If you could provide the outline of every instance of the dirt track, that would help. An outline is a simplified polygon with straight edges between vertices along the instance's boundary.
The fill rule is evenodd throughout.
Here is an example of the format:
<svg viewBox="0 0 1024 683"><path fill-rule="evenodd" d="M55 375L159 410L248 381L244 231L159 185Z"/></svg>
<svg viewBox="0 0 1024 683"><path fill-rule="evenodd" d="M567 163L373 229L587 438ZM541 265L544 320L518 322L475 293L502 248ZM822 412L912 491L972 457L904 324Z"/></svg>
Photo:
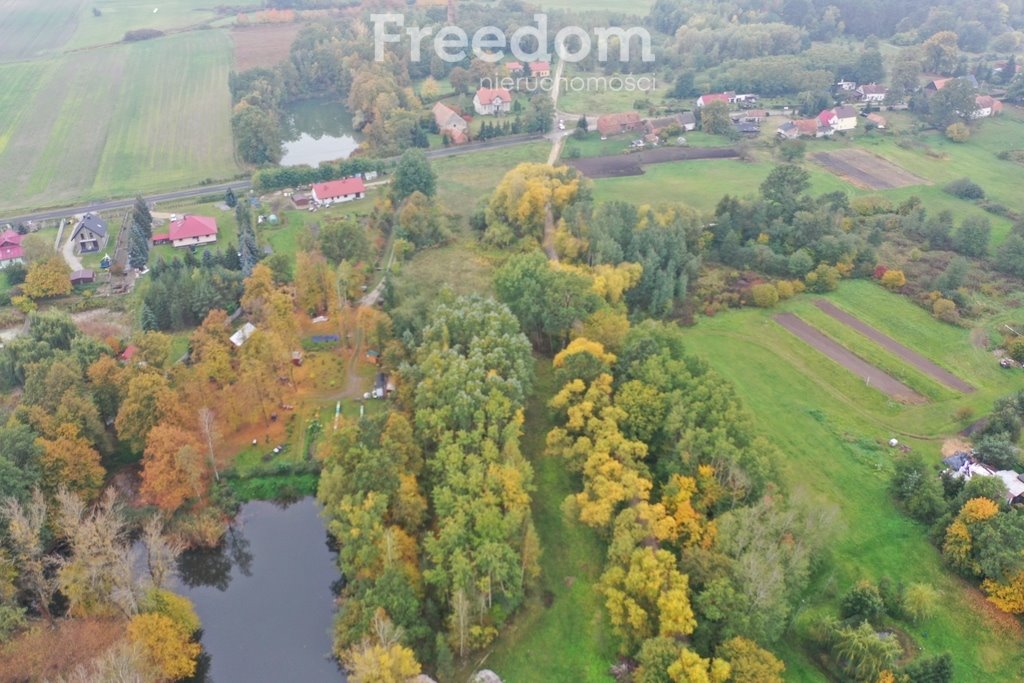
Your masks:
<svg viewBox="0 0 1024 683"><path fill-rule="evenodd" d="M570 160L566 162L591 179L633 176L644 174L643 165L689 160L735 158L739 156L737 150L730 148L698 148L676 147L659 147L650 150L606 156Z"/></svg>
<svg viewBox="0 0 1024 683"><path fill-rule="evenodd" d="M964 393L970 393L974 391L973 387L938 365L898 342L827 301L819 300L814 304L826 314L852 328L885 348L909 364L922 371L946 386Z"/></svg>
<svg viewBox="0 0 1024 683"><path fill-rule="evenodd" d="M791 313L782 313L775 316L777 322L803 341L864 380L869 385L899 401L907 403L924 403L925 398L877 367L865 361Z"/></svg>

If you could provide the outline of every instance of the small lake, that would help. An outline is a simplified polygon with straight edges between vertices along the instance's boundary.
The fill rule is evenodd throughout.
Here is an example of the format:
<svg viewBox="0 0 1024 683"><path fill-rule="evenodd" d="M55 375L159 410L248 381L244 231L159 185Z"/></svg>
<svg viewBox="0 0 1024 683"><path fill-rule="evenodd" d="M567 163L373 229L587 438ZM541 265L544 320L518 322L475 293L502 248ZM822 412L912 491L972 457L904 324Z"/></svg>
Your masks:
<svg viewBox="0 0 1024 683"><path fill-rule="evenodd" d="M328 536L318 503L310 497L284 507L267 501L244 504L223 546L217 550L187 551L180 559L176 590L191 599L201 620L204 655L195 679L204 683L246 683L296 681L307 683L337 683L346 679L330 656L334 610L333 584L341 579L335 555L327 545Z"/></svg>
<svg viewBox="0 0 1024 683"><path fill-rule="evenodd" d="M282 125L284 155L281 162L282 167L306 164L316 167L320 162L348 158L358 147L361 137L354 129L352 116L342 103L335 100L309 99L291 103L285 107Z"/></svg>

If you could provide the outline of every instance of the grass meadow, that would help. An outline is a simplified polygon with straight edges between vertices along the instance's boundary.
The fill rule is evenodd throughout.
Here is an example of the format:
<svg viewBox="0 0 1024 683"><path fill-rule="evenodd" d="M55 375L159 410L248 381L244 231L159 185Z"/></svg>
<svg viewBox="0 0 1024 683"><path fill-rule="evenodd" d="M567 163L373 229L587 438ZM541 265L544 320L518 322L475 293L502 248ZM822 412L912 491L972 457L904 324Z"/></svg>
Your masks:
<svg viewBox="0 0 1024 683"><path fill-rule="evenodd" d="M973 394L963 395L944 388L923 375L913 379L931 399L926 405L906 406L894 403L797 339L771 320L771 312L745 309L704 320L687 332L688 349L708 359L716 370L735 384L760 430L784 452L778 470L790 496L815 504L838 506L841 521L827 566L815 579L796 618L796 638L788 637L780 649L787 662L787 681L819 681L824 678L801 647L813 616L836 613L839 596L861 578L931 583L943 594L942 607L933 619L918 625L902 624L926 655L950 651L955 659L956 680L1014 680L1024 662L1024 636L1017 621L994 612L975 587L954 576L944 565L937 549L928 542L926 529L898 511L887 491L892 452L883 443L894 436L938 462L942 438L963 428L952 416L957 407L970 406L982 414L997 397L1024 388L1024 375L1001 371L989 353L970 344L970 331L940 323L905 299L865 282L847 282L829 298L836 304L979 387ZM784 306L831 334L837 332L823 323L807 294ZM887 369L900 362L878 347L868 353L863 337L854 348Z"/></svg>

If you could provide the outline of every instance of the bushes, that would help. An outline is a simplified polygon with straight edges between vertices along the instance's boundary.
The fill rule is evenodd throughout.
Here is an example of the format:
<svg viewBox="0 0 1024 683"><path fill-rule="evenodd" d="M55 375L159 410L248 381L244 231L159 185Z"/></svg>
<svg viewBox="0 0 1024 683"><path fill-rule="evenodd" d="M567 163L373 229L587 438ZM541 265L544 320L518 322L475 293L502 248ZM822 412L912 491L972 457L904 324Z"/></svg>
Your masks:
<svg viewBox="0 0 1024 683"><path fill-rule="evenodd" d="M966 200L977 200L984 199L986 195L982 187L965 177L950 182L943 188L945 192Z"/></svg>
<svg viewBox="0 0 1024 683"><path fill-rule="evenodd" d="M751 289L751 294L755 306L762 308L770 308L776 305L780 301L780 296L776 286L770 283L754 285Z"/></svg>
<svg viewBox="0 0 1024 683"><path fill-rule="evenodd" d="M885 613L885 605L878 587L868 581L860 581L841 599L840 610L841 617L849 620L853 623L858 623L864 621L874 624L878 624Z"/></svg>
<svg viewBox="0 0 1024 683"><path fill-rule="evenodd" d="M881 284L891 291L897 291L901 289L906 285L907 281L903 271L899 270L887 270L880 278Z"/></svg>
<svg viewBox="0 0 1024 683"><path fill-rule="evenodd" d="M965 143L970 136L970 129L963 123L957 122L948 126L945 131L946 138L955 143Z"/></svg>

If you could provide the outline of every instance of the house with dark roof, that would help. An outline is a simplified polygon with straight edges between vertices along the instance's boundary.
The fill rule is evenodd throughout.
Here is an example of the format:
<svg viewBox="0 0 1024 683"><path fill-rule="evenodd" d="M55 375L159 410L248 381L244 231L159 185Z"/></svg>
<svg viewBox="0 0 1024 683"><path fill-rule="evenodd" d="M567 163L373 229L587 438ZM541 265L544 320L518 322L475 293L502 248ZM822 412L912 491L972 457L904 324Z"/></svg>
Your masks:
<svg viewBox="0 0 1024 683"><path fill-rule="evenodd" d="M328 205L361 199L365 197L366 188L363 179L359 177L351 177L345 179L313 184L311 192L311 196L316 203Z"/></svg>
<svg viewBox="0 0 1024 683"><path fill-rule="evenodd" d="M611 136L639 131L643 129L644 125L638 112L625 112L623 113L610 114L599 116L597 123L597 129L602 136Z"/></svg>
<svg viewBox="0 0 1024 683"><path fill-rule="evenodd" d="M485 116L492 116L509 113L511 111L512 99L513 96L509 90L505 88L486 88L482 87L475 93L473 101L474 109L478 115Z"/></svg>
<svg viewBox="0 0 1024 683"><path fill-rule="evenodd" d="M95 278L95 274L93 270L89 269L85 269L81 270L77 270L72 272L70 276L70 281L73 287L82 284L88 284L94 282Z"/></svg>
<svg viewBox="0 0 1024 683"><path fill-rule="evenodd" d="M108 236L108 225L97 213L85 213L76 225L70 238L74 244L74 251L79 254L96 252L101 250L105 247Z"/></svg>
<svg viewBox="0 0 1024 683"><path fill-rule="evenodd" d="M652 134L659 137L666 130L678 129L680 132L693 130L696 125L695 117L689 112L662 117L652 118L644 121L644 128L647 134Z"/></svg>
<svg viewBox="0 0 1024 683"><path fill-rule="evenodd" d="M153 234L152 240L154 245L170 243L174 247L191 247L216 242L218 230L215 218L211 217L187 214L180 216L172 215L166 233Z"/></svg>
<svg viewBox="0 0 1024 683"><path fill-rule="evenodd" d="M732 124L735 131L740 134L746 136L755 136L760 134L760 127L756 124L745 121L739 121Z"/></svg>
<svg viewBox="0 0 1024 683"><path fill-rule="evenodd" d="M12 230L7 230L0 234L0 269L5 268L16 263L23 263L23 258L24 254L22 244L22 240L23 236Z"/></svg>
<svg viewBox="0 0 1024 683"><path fill-rule="evenodd" d="M776 132L778 137L785 140L793 140L800 137L800 130L793 121L787 121L779 126Z"/></svg>

